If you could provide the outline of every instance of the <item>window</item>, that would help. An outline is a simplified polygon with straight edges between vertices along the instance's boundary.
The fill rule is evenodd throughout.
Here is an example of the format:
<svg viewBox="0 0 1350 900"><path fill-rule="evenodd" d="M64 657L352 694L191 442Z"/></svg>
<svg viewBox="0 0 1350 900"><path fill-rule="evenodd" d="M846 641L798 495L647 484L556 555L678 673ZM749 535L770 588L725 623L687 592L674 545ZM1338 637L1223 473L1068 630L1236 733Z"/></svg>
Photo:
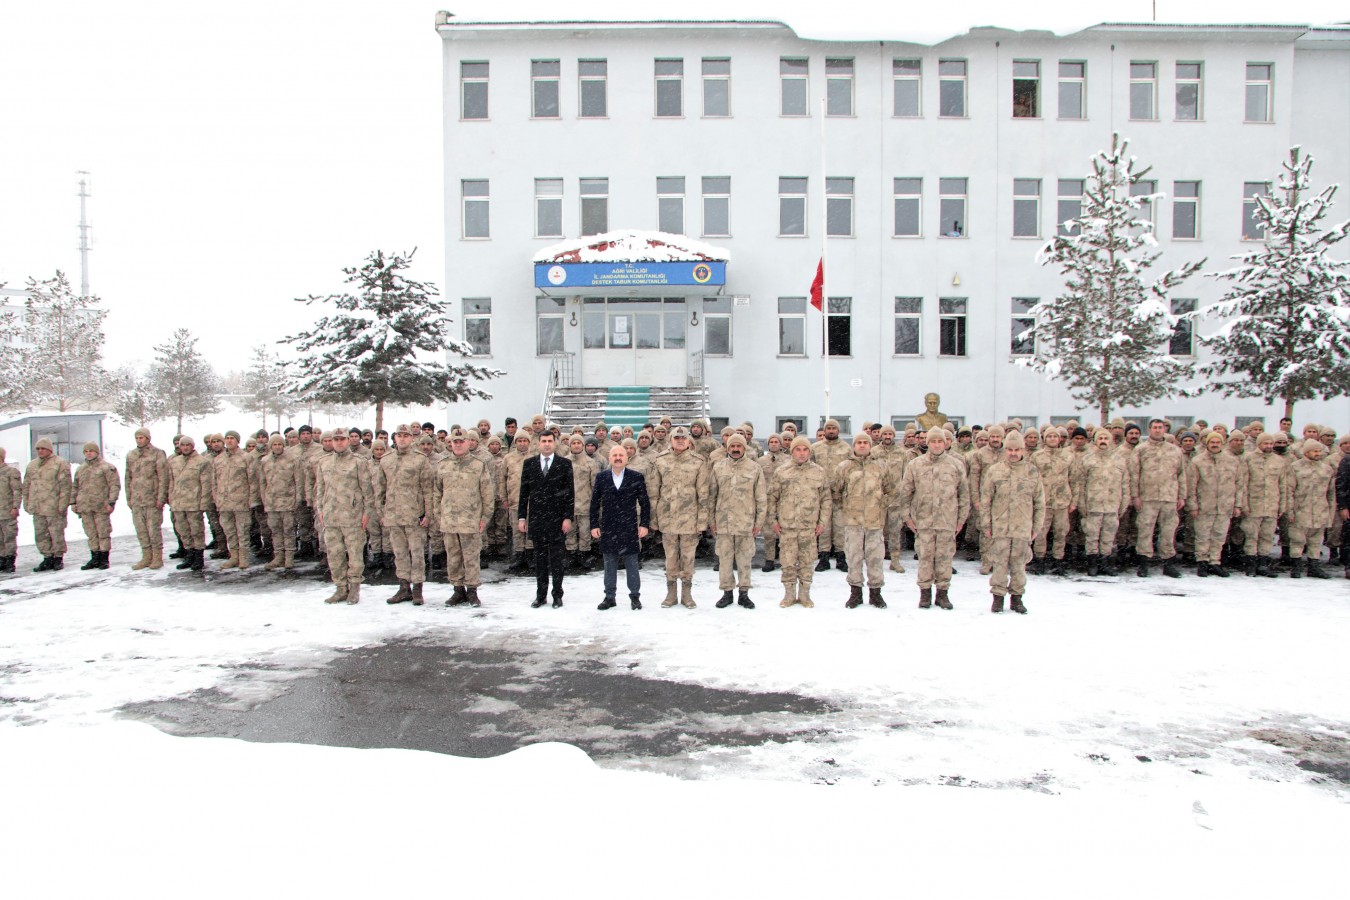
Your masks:
<svg viewBox="0 0 1350 900"><path fill-rule="evenodd" d="M963 237L966 233L967 178L939 178L939 213L940 217L939 232L940 237L956 238Z"/></svg>
<svg viewBox="0 0 1350 900"><path fill-rule="evenodd" d="M1086 77L1086 63L1082 61L1059 61L1059 104L1058 115L1060 119L1073 120L1085 119Z"/></svg>
<svg viewBox="0 0 1350 900"><path fill-rule="evenodd" d="M808 178L802 177L779 177L779 236L806 236L806 214Z"/></svg>
<svg viewBox="0 0 1350 900"><path fill-rule="evenodd" d="M1239 430L1244 429L1249 425L1255 423L1260 423L1264 425L1264 416L1234 416L1234 430Z"/></svg>
<svg viewBox="0 0 1350 900"><path fill-rule="evenodd" d="M702 62L703 94L703 117L730 117L730 58L704 58Z"/></svg>
<svg viewBox="0 0 1350 900"><path fill-rule="evenodd" d="M939 60L939 117L966 117L967 61L963 59Z"/></svg>
<svg viewBox="0 0 1350 900"><path fill-rule="evenodd" d="M579 182L581 221L581 235L586 236L608 232L608 178L581 178Z"/></svg>
<svg viewBox="0 0 1350 900"><path fill-rule="evenodd" d="M778 302L778 355L783 356L805 356L806 298L800 297L779 297Z"/></svg>
<svg viewBox="0 0 1350 900"><path fill-rule="evenodd" d="M583 301L582 330L583 349L607 349L607 319L604 298L587 297ZM621 326L615 323L616 331L622 326L623 334L630 334L628 326L632 320L625 318Z"/></svg>
<svg viewBox="0 0 1350 900"><path fill-rule="evenodd" d="M1130 62L1130 118L1134 120L1156 120L1157 62Z"/></svg>
<svg viewBox="0 0 1350 900"><path fill-rule="evenodd" d="M897 117L921 117L921 75L922 71L920 59L893 59L893 115Z"/></svg>
<svg viewBox="0 0 1350 900"><path fill-rule="evenodd" d="M559 94L560 60L534 60L531 64L532 94L532 118L556 118L560 116Z"/></svg>
<svg viewBox="0 0 1350 900"><path fill-rule="evenodd" d="M1265 64L1247 63L1246 68L1245 101L1245 122L1272 122L1271 100L1272 96L1273 64Z"/></svg>
<svg viewBox="0 0 1350 900"><path fill-rule="evenodd" d="M1031 428L1038 427L1039 423L1039 417L1034 415L1019 415L1008 416L1009 422L1013 419L1020 420L1025 428Z"/></svg>
<svg viewBox="0 0 1350 900"><path fill-rule="evenodd" d="M828 297L826 303L825 327L823 337L825 341L825 352L831 357L845 357L851 355L851 298L841 297Z"/></svg>
<svg viewBox="0 0 1350 900"><path fill-rule="evenodd" d="M918 356L921 352L921 333L922 297L895 297L894 302L894 355Z"/></svg>
<svg viewBox="0 0 1350 900"><path fill-rule="evenodd" d="M1012 298L1011 303L1010 354L1017 356L1029 356L1035 354L1035 337L1034 330L1036 322L1034 308L1038 302L1038 298Z"/></svg>
<svg viewBox="0 0 1350 900"><path fill-rule="evenodd" d="M852 116L854 112L853 92L854 86L854 60L850 58L827 58L825 62L826 76L827 114L831 116Z"/></svg>
<svg viewBox="0 0 1350 900"><path fill-rule="evenodd" d="M1199 208L1200 198L1200 181L1173 181L1172 238L1185 240L1198 239Z"/></svg>
<svg viewBox="0 0 1350 900"><path fill-rule="evenodd" d="M685 177L659 177L656 179L658 206L658 230L669 234L684 234L684 209Z"/></svg>
<svg viewBox="0 0 1350 900"><path fill-rule="evenodd" d="M801 415L793 416L784 416L776 417L775 424L775 430L780 433L783 431L787 423L791 422L795 427L798 435L804 434L806 417Z"/></svg>
<svg viewBox="0 0 1350 900"><path fill-rule="evenodd" d="M1078 235L1081 229L1077 224L1069 224L1081 216L1082 208L1082 200L1085 184L1084 179L1059 179L1057 190L1057 235L1062 236Z"/></svg>
<svg viewBox="0 0 1350 900"><path fill-rule="evenodd" d="M489 238L489 180L463 180L461 184L462 198L462 238Z"/></svg>
<svg viewBox="0 0 1350 900"><path fill-rule="evenodd" d="M491 356L491 298L464 298L463 303L464 329L464 340L471 347L470 356Z"/></svg>
<svg viewBox="0 0 1350 900"><path fill-rule="evenodd" d="M704 298L704 356L732 356L732 301L730 297Z"/></svg>
<svg viewBox="0 0 1350 900"><path fill-rule="evenodd" d="M851 420L851 416L844 415L832 414L830 418L834 418L839 425L841 435L852 435ZM826 416L822 415L818 419L818 427L823 428L826 420Z"/></svg>
<svg viewBox="0 0 1350 900"><path fill-rule="evenodd" d="M563 193L563 179L559 178L535 179L535 237L559 237L563 236L562 215Z"/></svg>
<svg viewBox="0 0 1350 900"><path fill-rule="evenodd" d="M461 84L461 119L468 120L488 119L488 77L489 63L485 61L462 61L460 66Z"/></svg>
<svg viewBox="0 0 1350 900"><path fill-rule="evenodd" d="M1013 65L1012 100L1013 114L1014 118L1040 118L1040 62L1035 60L1014 60Z"/></svg>
<svg viewBox="0 0 1350 900"><path fill-rule="evenodd" d="M939 298L939 323L940 327L939 342L939 354L943 356L966 357L966 320L967 298Z"/></svg>
<svg viewBox="0 0 1350 900"><path fill-rule="evenodd" d="M683 117L683 59L656 59L655 64L655 100L657 117Z"/></svg>
<svg viewBox="0 0 1350 900"><path fill-rule="evenodd" d="M1197 121L1201 120L1202 86L1202 64L1198 62L1177 62L1176 67L1176 84L1175 88L1176 106L1176 120L1181 121Z"/></svg>
<svg viewBox="0 0 1350 900"><path fill-rule="evenodd" d="M921 215L922 179L897 177L893 181L894 203L894 234L898 237L917 237L921 235Z"/></svg>
<svg viewBox="0 0 1350 900"><path fill-rule="evenodd" d="M686 345L686 333L687 315L684 298L666 298L663 302L663 327L662 348L667 349L684 349Z"/></svg>
<svg viewBox="0 0 1350 900"><path fill-rule="evenodd" d="M780 58L780 73L781 99L780 114L784 116L809 116L808 93L809 61L805 58L786 58Z"/></svg>
<svg viewBox="0 0 1350 900"><path fill-rule="evenodd" d="M603 118L607 116L607 60L579 60L579 118Z"/></svg>
<svg viewBox="0 0 1350 900"><path fill-rule="evenodd" d="M832 236L853 236L853 200L854 178L832 177L826 179L826 201L827 235Z"/></svg>
<svg viewBox="0 0 1350 900"><path fill-rule="evenodd" d="M1136 198L1147 198L1138 201L1140 205L1136 214L1136 218L1141 221L1155 224L1153 195L1157 194L1157 182L1153 180L1140 179L1130 185L1129 192L1130 196Z"/></svg>
<svg viewBox="0 0 1350 900"><path fill-rule="evenodd" d="M1263 182L1244 183L1242 215L1242 239L1247 240L1262 240L1264 236L1264 226L1259 216L1259 210L1257 198L1267 196L1269 192L1269 183Z"/></svg>
<svg viewBox="0 0 1350 900"><path fill-rule="evenodd" d="M725 237L731 234L729 225L730 177L720 176L710 177L705 175L702 179L703 209L703 236Z"/></svg>
<svg viewBox="0 0 1350 900"><path fill-rule="evenodd" d="M1041 181L1037 179L1013 179L1013 237L1039 238Z"/></svg>
<svg viewBox="0 0 1350 900"><path fill-rule="evenodd" d="M564 310L565 298L541 297L536 297L537 337L537 355L544 356L563 352L564 346Z"/></svg>
<svg viewBox="0 0 1350 900"><path fill-rule="evenodd" d="M1179 317L1173 326L1169 342L1169 356L1194 356L1194 325L1192 319L1187 316L1196 310L1197 302L1195 298L1173 298L1171 302L1171 315Z"/></svg>

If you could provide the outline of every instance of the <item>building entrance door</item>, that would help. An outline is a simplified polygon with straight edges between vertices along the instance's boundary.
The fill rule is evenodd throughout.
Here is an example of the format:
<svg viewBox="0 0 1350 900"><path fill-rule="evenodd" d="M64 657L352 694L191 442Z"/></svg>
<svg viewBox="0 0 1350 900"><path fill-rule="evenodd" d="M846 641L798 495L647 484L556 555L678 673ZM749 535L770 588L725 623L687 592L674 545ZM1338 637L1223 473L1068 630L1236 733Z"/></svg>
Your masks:
<svg viewBox="0 0 1350 900"><path fill-rule="evenodd" d="M585 298L583 302L583 333L582 378L583 386L600 387L634 385L649 386L684 386L687 380L686 311L684 298Z"/></svg>

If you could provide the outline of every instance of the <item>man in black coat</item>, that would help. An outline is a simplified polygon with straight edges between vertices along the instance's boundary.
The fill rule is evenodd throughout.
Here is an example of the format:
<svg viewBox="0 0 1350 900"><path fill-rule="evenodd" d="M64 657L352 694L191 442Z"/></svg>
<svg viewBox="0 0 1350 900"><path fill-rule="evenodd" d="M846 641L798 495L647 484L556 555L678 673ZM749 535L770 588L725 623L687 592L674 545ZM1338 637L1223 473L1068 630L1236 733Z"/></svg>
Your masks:
<svg viewBox="0 0 1350 900"><path fill-rule="evenodd" d="M574 511L574 488L571 462L566 457L555 454L555 437L545 430L538 438L539 455L523 463L518 509L518 529L534 543L537 587L533 608L545 606L550 575L552 579L552 604L554 608L562 607L565 539L571 528Z"/></svg>
<svg viewBox="0 0 1350 900"><path fill-rule="evenodd" d="M644 477L640 472L626 468L628 457L626 449L619 444L610 449L610 468L598 474L593 488L590 507L591 536L598 541L604 560L604 598L598 609L605 610L615 606L618 564L622 562L625 568L627 585L632 609L640 610L640 539L648 536L650 523L650 503Z"/></svg>

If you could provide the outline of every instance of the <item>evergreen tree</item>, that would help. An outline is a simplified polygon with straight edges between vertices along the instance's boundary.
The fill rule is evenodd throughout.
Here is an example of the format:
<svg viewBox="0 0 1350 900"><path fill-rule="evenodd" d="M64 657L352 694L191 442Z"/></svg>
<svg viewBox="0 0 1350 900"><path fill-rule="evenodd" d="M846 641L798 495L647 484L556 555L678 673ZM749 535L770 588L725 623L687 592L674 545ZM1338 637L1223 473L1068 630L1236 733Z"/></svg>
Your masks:
<svg viewBox="0 0 1350 900"><path fill-rule="evenodd" d="M95 296L76 296L64 274L58 270L53 278L41 280L28 279L23 328L23 345L19 348L22 370L23 404L32 407L55 407L59 412L93 404L109 395L110 379L101 364L104 339L103 326L106 311L98 309L99 299Z"/></svg>
<svg viewBox="0 0 1350 900"><path fill-rule="evenodd" d="M1350 219L1326 230L1322 226L1338 186L1333 184L1313 195L1311 185L1313 158L1292 147L1274 194L1255 197L1255 216L1265 239L1260 248L1236 257L1237 267L1208 276L1231 283L1221 299L1200 312L1201 316L1226 320L1216 333L1199 339L1214 355L1201 371L1224 395L1263 398L1268 404L1283 399L1285 417L1292 418L1295 402L1316 397L1328 398L1350 394L1350 261L1329 259L1328 250L1350 234Z"/></svg>
<svg viewBox="0 0 1350 900"><path fill-rule="evenodd" d="M0 410L14 410L23 407L27 375L25 368L26 362L21 351L24 335L23 320L14 310L0 310L0 348L4 348L4 352L0 352Z"/></svg>
<svg viewBox="0 0 1350 900"><path fill-rule="evenodd" d="M112 411L113 418L127 425L144 427L163 417L166 411L164 401L149 378L143 377L134 367L124 366L113 373L111 379L113 386Z"/></svg>
<svg viewBox="0 0 1350 900"><path fill-rule="evenodd" d="M264 345L257 345L252 350L249 366L242 376L243 393L248 397L248 410L260 412L263 428L267 428L267 418L270 412L276 419L276 430L280 430L280 417L290 413L296 404L295 397L286 391L287 373L281 360Z"/></svg>
<svg viewBox="0 0 1350 900"><path fill-rule="evenodd" d="M1111 148L1095 154L1086 184L1081 214L1038 252L1039 264L1057 266L1064 276L1065 292L1035 307L1035 352L1022 364L1068 383L1075 400L1097 409L1104 425L1114 407L1142 405L1177 391L1176 383L1190 377L1194 368L1168 356L1167 343L1178 317L1171 315L1169 291L1199 270L1205 261L1189 263L1148 283L1144 277L1160 256L1150 222L1140 211L1147 204L1157 202L1160 195L1131 196L1131 189L1150 169L1136 169L1135 159L1127 155L1128 141L1113 133Z"/></svg>
<svg viewBox="0 0 1350 900"><path fill-rule="evenodd" d="M188 329L176 329L168 341L154 347L156 356L152 372L151 385L163 408L161 415L173 415L176 421L176 433L182 434L185 420L218 412L221 407L217 396L218 376L196 349L197 340Z"/></svg>
<svg viewBox="0 0 1350 900"><path fill-rule="evenodd" d="M312 329L282 340L301 356L288 379L288 390L306 402L375 405L377 429L382 428L385 404L400 406L426 406L438 401L452 402L469 398L490 398L490 394L471 384L502 374L497 371L460 362L454 365L445 361L447 351L462 356L470 352L467 345L451 338L445 305L433 284L415 281L402 274L410 267L413 253L385 255L383 251L373 251L360 268L343 268L353 292L297 298L297 302L332 304L337 311L318 320Z"/></svg>

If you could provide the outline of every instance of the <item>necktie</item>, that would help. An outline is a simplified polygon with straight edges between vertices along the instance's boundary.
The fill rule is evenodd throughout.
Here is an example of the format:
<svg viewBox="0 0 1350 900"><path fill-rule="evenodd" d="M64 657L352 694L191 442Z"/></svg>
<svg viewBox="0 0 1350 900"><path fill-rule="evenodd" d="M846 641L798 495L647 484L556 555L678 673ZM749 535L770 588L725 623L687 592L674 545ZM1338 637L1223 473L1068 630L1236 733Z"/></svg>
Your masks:
<svg viewBox="0 0 1350 900"><path fill-rule="evenodd" d="M547 456L543 460L543 465L542 467L543 475L547 476L550 462L550 460Z"/></svg>

